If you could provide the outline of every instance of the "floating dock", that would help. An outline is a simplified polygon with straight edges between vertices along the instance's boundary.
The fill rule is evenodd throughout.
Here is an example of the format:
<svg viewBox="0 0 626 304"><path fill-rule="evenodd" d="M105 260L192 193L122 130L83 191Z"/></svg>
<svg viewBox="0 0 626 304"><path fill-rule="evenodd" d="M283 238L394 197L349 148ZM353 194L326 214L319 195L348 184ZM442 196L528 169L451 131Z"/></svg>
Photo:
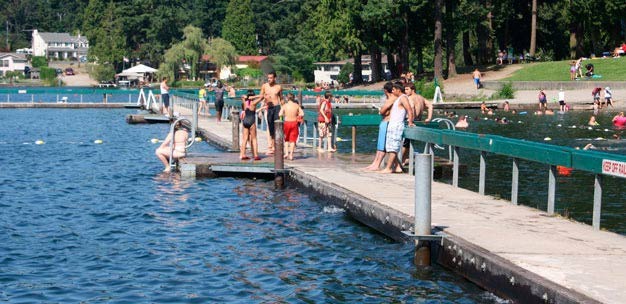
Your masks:
<svg viewBox="0 0 626 304"><path fill-rule="evenodd" d="M543 211L523 206L514 205L506 201L442 183L432 182L432 215L433 229L445 237L439 242L434 243L433 260L498 296L520 303L626 303L626 267L622 264L626 257L626 237L611 232L594 230L592 226L549 215ZM362 170L374 157L355 154L320 153L299 147L294 161L285 161L288 183L298 187L327 203L339 206L356 219L398 241L410 241L401 231L411 230L414 222L415 178L407 174L383 174ZM256 170L260 174L270 174L273 157L266 157L260 162L249 161L243 162L238 159L238 153L220 153L220 154L190 157L180 163L181 174L198 175L198 168L204 166L206 171L217 175L239 170L252 173ZM200 118L198 125L200 133L210 142L225 149L232 147L232 127L229 121L216 122L214 117ZM259 150L266 152L267 140L264 132L259 131ZM191 111L179 106L175 111L189 115Z"/></svg>

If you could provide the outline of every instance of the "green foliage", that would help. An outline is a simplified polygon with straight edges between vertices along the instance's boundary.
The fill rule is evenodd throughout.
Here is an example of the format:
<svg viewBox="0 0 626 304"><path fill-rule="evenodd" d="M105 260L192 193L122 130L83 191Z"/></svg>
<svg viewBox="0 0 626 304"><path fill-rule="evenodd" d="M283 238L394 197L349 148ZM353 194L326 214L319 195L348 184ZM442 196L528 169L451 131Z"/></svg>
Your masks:
<svg viewBox="0 0 626 304"><path fill-rule="evenodd" d="M89 57L96 58L99 63L104 64L116 64L121 63L127 52L126 40L124 39L122 24L118 22L115 22L118 15L121 14L119 7L112 1L105 5L105 4L99 1L90 1L85 13L85 27L86 33L89 38L91 45L89 49Z"/></svg>
<svg viewBox="0 0 626 304"><path fill-rule="evenodd" d="M224 39L220 38L213 38L209 43L207 49L207 53L210 57L212 62L217 65L218 70L225 66L234 66L238 57L237 51L233 45L228 41Z"/></svg>
<svg viewBox="0 0 626 304"><path fill-rule="evenodd" d="M253 78L258 78L263 77L263 72L260 70L262 69L248 68L242 68L237 70L237 74L239 77L243 77L247 76Z"/></svg>
<svg viewBox="0 0 626 304"><path fill-rule="evenodd" d="M423 79L420 80L414 83L417 92L425 98L430 99L434 98L434 94L436 89L435 82L427 82ZM439 84L440 88L443 94L443 86L440 82Z"/></svg>
<svg viewBox="0 0 626 304"><path fill-rule="evenodd" d="M100 82L105 81L110 81L114 79L115 77L115 70L112 64L97 64L99 65L95 66L91 75L95 79Z"/></svg>
<svg viewBox="0 0 626 304"><path fill-rule="evenodd" d="M14 78L15 78L19 79L24 78L24 73L21 71L6 71L4 76L9 79Z"/></svg>
<svg viewBox="0 0 626 304"><path fill-rule="evenodd" d="M274 66L275 70L281 73L290 75L297 81L313 81L314 77L313 72L315 68L313 64L313 58L309 51L305 46L305 45L298 40L294 41L290 41L286 39L282 39L276 42L275 50L275 54L273 57Z"/></svg>
<svg viewBox="0 0 626 304"><path fill-rule="evenodd" d="M205 84L204 81L196 81L184 80L180 80L173 83L172 86L176 87L187 88L197 88L202 86Z"/></svg>
<svg viewBox="0 0 626 304"><path fill-rule="evenodd" d="M350 80L349 75L354 72L354 66L352 63L348 62L342 66L337 78L340 84L341 83L348 84Z"/></svg>
<svg viewBox="0 0 626 304"><path fill-rule="evenodd" d="M45 56L33 56L31 60L32 66L35 68L46 67L48 66L48 62Z"/></svg>
<svg viewBox="0 0 626 304"><path fill-rule="evenodd" d="M162 77L167 75L168 79L174 80L178 79L179 73L183 72L190 76L190 79L196 79L197 73L197 64L207 48L207 43L202 37L202 32L199 28L192 26L187 26L184 30L184 41L172 45L172 47L166 51L163 62L160 64L159 73Z"/></svg>
<svg viewBox="0 0 626 304"><path fill-rule="evenodd" d="M511 81L502 84L501 88L494 95L494 97L502 99L511 99L515 98L515 91L513 87L513 85Z"/></svg>
<svg viewBox="0 0 626 304"><path fill-rule="evenodd" d="M226 12L226 16L223 23L222 36L225 40L230 41L238 52L242 54L252 55L256 53L255 27L254 20L254 13L253 13L250 0L230 0Z"/></svg>
<svg viewBox="0 0 626 304"><path fill-rule="evenodd" d="M56 71L54 68L44 67L40 67L40 79L45 80L52 80L56 79Z"/></svg>

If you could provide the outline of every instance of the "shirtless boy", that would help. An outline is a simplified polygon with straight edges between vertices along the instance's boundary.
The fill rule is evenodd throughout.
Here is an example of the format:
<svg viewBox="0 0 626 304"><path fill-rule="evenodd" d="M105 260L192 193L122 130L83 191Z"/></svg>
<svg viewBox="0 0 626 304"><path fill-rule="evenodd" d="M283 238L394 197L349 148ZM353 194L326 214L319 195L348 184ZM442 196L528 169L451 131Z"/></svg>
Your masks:
<svg viewBox="0 0 626 304"><path fill-rule="evenodd" d="M427 107L427 118L423 121L427 123L431 121L433 112L433 107L432 103L419 94L415 93L415 85L411 83L407 83L405 86L404 91L409 100L409 104L413 110L415 121L422 121L423 110ZM402 153L403 165L408 164L408 157L410 142L411 140L405 139L403 144Z"/></svg>
<svg viewBox="0 0 626 304"><path fill-rule="evenodd" d="M268 148L267 155L272 155L274 152L274 148L275 128L274 121L279 119L280 108L283 102L282 99L282 87L276 83L276 73L273 71L267 75L267 82L262 85L260 93L265 103L264 107L267 111L268 135Z"/></svg>
<svg viewBox="0 0 626 304"><path fill-rule="evenodd" d="M293 160L293 152L294 152L299 133L298 124L298 118L303 118L304 113L299 104L295 103L295 95L292 93L287 93L287 102L281 108L279 114L280 117L284 117L284 124L283 126L286 145L286 152L284 157L290 159L288 160Z"/></svg>

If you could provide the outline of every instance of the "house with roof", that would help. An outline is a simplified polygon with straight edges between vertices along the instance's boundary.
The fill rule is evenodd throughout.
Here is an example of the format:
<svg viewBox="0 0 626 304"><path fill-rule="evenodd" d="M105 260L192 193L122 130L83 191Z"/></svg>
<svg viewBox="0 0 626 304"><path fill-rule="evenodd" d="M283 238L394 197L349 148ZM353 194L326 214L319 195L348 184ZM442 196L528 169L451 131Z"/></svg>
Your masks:
<svg viewBox="0 0 626 304"><path fill-rule="evenodd" d="M10 53L0 53L0 73L2 76L6 75L6 72L11 71L19 71L23 73L25 68L27 64L27 60L24 54Z"/></svg>
<svg viewBox="0 0 626 304"><path fill-rule="evenodd" d="M81 35L73 36L68 33L39 32L38 30L33 30L32 35L32 52L34 56L44 56L48 58L66 59L73 58L79 58L87 55L89 47L89 43L87 38Z"/></svg>
<svg viewBox="0 0 626 304"><path fill-rule="evenodd" d="M235 65L237 69L249 68L248 67L261 69L261 70L266 72L272 70L272 66L268 56L239 56L237 60ZM225 80L234 76L231 66L225 66L220 69L219 78Z"/></svg>
<svg viewBox="0 0 626 304"><path fill-rule="evenodd" d="M349 62L354 64L354 58L344 60L331 62L318 62L314 63L316 70L314 71L315 83L329 83L332 81L337 81L337 78L341 69L345 64ZM362 67L362 71L363 81L371 81L371 55L365 55L361 57ZM381 59L382 67L382 73L386 73L389 71L388 66L387 56L383 55Z"/></svg>

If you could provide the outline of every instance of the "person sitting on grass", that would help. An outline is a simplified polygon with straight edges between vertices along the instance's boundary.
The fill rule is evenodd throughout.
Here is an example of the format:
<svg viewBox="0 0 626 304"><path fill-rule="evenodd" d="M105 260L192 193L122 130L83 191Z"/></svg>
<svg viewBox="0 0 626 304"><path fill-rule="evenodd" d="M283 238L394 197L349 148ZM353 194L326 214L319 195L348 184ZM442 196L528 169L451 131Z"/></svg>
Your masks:
<svg viewBox="0 0 626 304"><path fill-rule="evenodd" d="M171 168L170 167L169 159L171 154L170 153L170 143L174 144L173 145L173 151L172 155L173 159L177 160L186 156L186 149L187 141L189 137L188 131L185 126L182 125L182 122L178 122L174 128L173 138L170 132L160 146L156 149L155 154L163 164L165 168L164 168L163 172L169 172Z"/></svg>

